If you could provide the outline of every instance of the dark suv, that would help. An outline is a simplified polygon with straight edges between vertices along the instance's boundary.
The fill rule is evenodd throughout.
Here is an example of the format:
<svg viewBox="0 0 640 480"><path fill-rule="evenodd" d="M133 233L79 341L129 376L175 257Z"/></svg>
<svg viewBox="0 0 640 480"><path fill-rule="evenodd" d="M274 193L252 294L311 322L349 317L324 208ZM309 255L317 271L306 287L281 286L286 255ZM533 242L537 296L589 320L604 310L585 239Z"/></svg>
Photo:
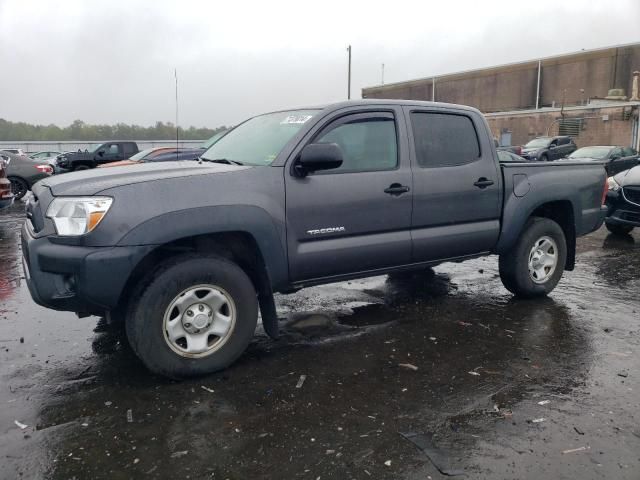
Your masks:
<svg viewBox="0 0 640 480"><path fill-rule="evenodd" d="M564 157L575 151L577 147L573 140L568 136L556 136L554 137L538 137L528 142L522 149L521 156L529 160L543 161L556 160Z"/></svg>

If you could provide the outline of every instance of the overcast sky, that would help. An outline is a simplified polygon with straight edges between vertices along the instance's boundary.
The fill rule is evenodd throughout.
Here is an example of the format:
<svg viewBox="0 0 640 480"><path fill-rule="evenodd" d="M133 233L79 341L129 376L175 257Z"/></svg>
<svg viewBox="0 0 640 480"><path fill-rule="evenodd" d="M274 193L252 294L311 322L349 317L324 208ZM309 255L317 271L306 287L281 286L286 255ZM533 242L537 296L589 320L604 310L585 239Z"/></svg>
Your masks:
<svg viewBox="0 0 640 480"><path fill-rule="evenodd" d="M411 1L393 0L383 1L255 1L81 0L0 0L0 118L37 123L66 125L79 118L89 123L133 123L145 125L174 120L174 66L178 71L181 127L231 125L250 115L268 110L338 101L346 98L347 44L353 45L352 98L360 98L362 87L380 84L382 62L385 66L386 83L612 45L640 41L640 0L590 1L586 0L486 1Z"/></svg>

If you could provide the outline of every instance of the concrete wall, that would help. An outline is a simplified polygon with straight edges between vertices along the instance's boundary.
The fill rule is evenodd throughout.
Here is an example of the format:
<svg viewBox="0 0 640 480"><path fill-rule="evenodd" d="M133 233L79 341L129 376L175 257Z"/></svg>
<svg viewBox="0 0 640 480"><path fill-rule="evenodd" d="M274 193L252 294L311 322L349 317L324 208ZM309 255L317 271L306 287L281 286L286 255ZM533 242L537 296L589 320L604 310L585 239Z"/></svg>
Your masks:
<svg viewBox="0 0 640 480"><path fill-rule="evenodd" d="M611 88L622 88L630 97L633 71L640 70L640 43L629 46L602 49L549 58L541 60L540 106L560 106L564 101L564 105L578 105L586 103L588 98L605 98ZM538 60L436 77L435 82L435 101L456 103L474 106L484 112L494 112L534 108L536 103ZM416 80L362 89L362 98L380 98L433 100L433 78Z"/></svg>
<svg viewBox="0 0 640 480"><path fill-rule="evenodd" d="M583 118L584 122L581 130L574 140L578 147L592 145L611 145L632 146L634 124L638 118L638 107L624 106L626 107L614 107L579 109L565 112L565 118ZM487 120L492 132L496 138L500 138L500 134L503 130L512 131L512 145L521 145L538 136L558 135L558 119L562 118L559 110L550 111L519 113L496 113L487 115ZM603 120L603 116L608 116L608 120Z"/></svg>

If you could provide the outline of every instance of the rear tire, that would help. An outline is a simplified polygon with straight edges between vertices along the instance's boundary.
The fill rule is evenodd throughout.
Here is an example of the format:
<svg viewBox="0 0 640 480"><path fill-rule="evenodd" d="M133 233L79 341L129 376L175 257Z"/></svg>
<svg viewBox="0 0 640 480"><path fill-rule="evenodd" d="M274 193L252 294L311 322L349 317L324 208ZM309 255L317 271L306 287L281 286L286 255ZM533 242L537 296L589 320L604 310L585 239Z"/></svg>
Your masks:
<svg viewBox="0 0 640 480"><path fill-rule="evenodd" d="M172 378L181 378L208 374L224 369L236 360L244 351L253 337L257 325L258 307L256 292L250 279L240 267L228 260L216 257L187 254L167 261L150 275L140 289L140 294L132 298L126 320L127 336L134 352L151 371Z"/></svg>
<svg viewBox="0 0 640 480"><path fill-rule="evenodd" d="M625 236L631 233L634 227L633 226L607 223L605 221L605 225L608 231L615 235L621 236Z"/></svg>
<svg viewBox="0 0 640 480"><path fill-rule="evenodd" d="M501 280L506 289L520 297L529 298L545 296L555 288L562 276L567 256L567 249L565 236L561 227L554 221L546 218L532 217L526 224L520 236L513 247L509 251L502 254L499 259L499 269Z"/></svg>
<svg viewBox="0 0 640 480"><path fill-rule="evenodd" d="M11 183L11 188L14 195L14 200L18 200L24 197L29 190L28 183L23 179L19 177L10 176L8 178Z"/></svg>

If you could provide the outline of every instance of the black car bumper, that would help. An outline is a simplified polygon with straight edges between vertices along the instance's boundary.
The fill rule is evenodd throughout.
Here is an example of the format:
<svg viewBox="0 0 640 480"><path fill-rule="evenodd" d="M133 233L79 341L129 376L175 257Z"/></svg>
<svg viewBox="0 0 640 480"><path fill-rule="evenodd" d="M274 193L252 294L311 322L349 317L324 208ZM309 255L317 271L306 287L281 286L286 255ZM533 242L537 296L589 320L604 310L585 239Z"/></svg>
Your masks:
<svg viewBox="0 0 640 480"><path fill-rule="evenodd" d="M608 208L606 220L607 223L615 225L626 225L636 227L640 227L640 204L631 203L622 193L622 189L616 192L608 191L606 199L606 204Z"/></svg>
<svg viewBox="0 0 640 480"><path fill-rule="evenodd" d="M153 246L101 247L86 247L54 243L51 237L35 238L27 220L22 229L22 247L25 276L30 293L35 302L42 306L57 310L99 315L117 307L127 281L135 267L153 248Z"/></svg>

